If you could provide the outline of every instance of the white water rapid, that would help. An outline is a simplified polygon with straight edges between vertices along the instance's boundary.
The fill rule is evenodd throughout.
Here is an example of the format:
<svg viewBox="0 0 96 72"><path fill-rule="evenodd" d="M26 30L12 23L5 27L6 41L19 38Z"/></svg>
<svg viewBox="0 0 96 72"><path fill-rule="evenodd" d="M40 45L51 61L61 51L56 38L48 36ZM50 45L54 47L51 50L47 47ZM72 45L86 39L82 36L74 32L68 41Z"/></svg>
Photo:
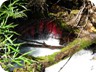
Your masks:
<svg viewBox="0 0 96 72"><path fill-rule="evenodd" d="M96 72L96 54L93 54L92 56L92 52L87 50L82 50L78 52L72 56L72 57L62 70L59 72ZM31 55L36 56L40 56L49 55L55 52L60 51L59 49L54 49L54 50L43 48L42 49L38 48L32 48L28 47L30 48L24 48L22 51L22 52L32 50L34 51L31 53ZM65 64L68 59L68 58L64 60L59 62L59 63L56 64L46 68L45 71L46 72L58 72L63 65ZM46 42L44 43L51 45L49 44L53 45L56 44L54 45L59 45L59 44L58 40L57 40L50 38L47 40L42 40L42 42ZM0 0L0 5L1 7L2 3L6 1L7 0ZM96 7L96 0L90 0L91 2L95 4ZM0 67L0 72L7 72L3 70L1 66Z"/></svg>
<svg viewBox="0 0 96 72"><path fill-rule="evenodd" d="M92 51L88 50L82 50L74 54L67 64L65 66L60 72L96 72L96 54L93 54L92 56ZM55 52L60 51L59 49L51 50L52 49L42 48L32 48L28 47L30 48L25 48L21 49L24 51L27 50L28 51L32 50L34 51L30 54L37 57L38 56L44 56L49 55ZM67 62L68 58L64 60L59 62L59 63L56 64L46 68L45 71L46 72L58 72L63 65ZM57 45L58 46L59 45L59 41L55 39L51 38L47 39L49 40L42 40L39 42L45 42L46 44L53 45Z"/></svg>
<svg viewBox="0 0 96 72"><path fill-rule="evenodd" d="M88 50L82 50L74 54L67 64L65 66L60 72L96 72L96 54L93 54L92 56L92 52ZM51 50L52 49L42 48L35 48L27 47L26 49L26 47L21 50L23 51L28 51L32 50L31 56L32 55L38 57L36 56L40 56L49 55L55 52L60 51L59 49ZM67 62L68 58L64 60L63 60L56 64L46 68L45 71L46 72L58 72L63 65ZM49 44L54 45L54 44L58 46L59 45L59 41L55 39L51 38L47 39L49 40L42 40L39 42L46 42L44 43ZM1 66L0 68L0 72L4 72L6 71L2 70Z"/></svg>

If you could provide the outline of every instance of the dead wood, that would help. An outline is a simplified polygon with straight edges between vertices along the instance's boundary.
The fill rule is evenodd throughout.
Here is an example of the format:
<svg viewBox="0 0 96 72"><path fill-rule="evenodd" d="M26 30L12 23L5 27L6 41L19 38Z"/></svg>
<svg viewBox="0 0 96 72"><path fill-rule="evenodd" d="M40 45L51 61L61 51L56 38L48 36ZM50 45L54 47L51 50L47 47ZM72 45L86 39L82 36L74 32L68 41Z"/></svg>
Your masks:
<svg viewBox="0 0 96 72"><path fill-rule="evenodd" d="M65 47L59 52L53 54L48 56L42 57L38 57L41 58L40 62L42 62L45 67L47 67L60 61L68 57L72 56L72 55L80 50L85 48L89 46L93 43L96 43L96 34L90 34L92 35L81 38L78 38L76 39Z"/></svg>
<svg viewBox="0 0 96 72"><path fill-rule="evenodd" d="M88 2L86 4L85 2L83 7L79 12L75 18L70 21L69 20L69 24L67 21L67 25L68 24L73 27L74 27L74 26L78 28L78 30L81 30L77 33L78 35L78 37L74 39L75 40L71 42L66 46L61 49L61 51L54 53L54 54L42 57L37 57L34 59L38 59L37 60L41 65L42 63L42 67L45 68L59 62L60 61L67 58L71 56L77 52L89 46L94 43L96 43L96 30L93 24L91 23L94 22L89 20L91 20L95 18L96 17L91 16L94 14L96 15L96 14L93 9L94 6L90 5L92 4ZM43 47L41 46L48 47L50 48L50 45L46 45L45 43L41 43L43 44L38 46L40 46ZM32 46L34 46L33 44ZM54 46L53 47L54 49Z"/></svg>
<svg viewBox="0 0 96 72"><path fill-rule="evenodd" d="M65 46L56 46L48 45L45 43L40 44L42 45L28 43L24 43L24 44L20 46L25 47L29 47L36 48L36 47L40 48L44 48L55 49L61 49Z"/></svg>

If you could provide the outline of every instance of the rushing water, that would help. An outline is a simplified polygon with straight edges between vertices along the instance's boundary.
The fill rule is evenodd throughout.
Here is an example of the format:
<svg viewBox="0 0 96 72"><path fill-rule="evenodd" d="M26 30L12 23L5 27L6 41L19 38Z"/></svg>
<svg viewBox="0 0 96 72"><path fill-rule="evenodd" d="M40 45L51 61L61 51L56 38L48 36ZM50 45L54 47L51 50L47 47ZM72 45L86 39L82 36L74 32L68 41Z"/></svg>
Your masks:
<svg viewBox="0 0 96 72"><path fill-rule="evenodd" d="M65 66L60 72L96 72L96 59L95 61L96 57L96 54L92 54L92 51L88 50L82 50L74 54L67 64ZM30 47L26 48L23 48L21 51L23 52L27 50L27 52L29 48L29 50L33 50L31 54L32 55L37 57L38 56L42 56L49 55L55 52L60 51L60 49L53 49L55 50L44 48L35 48ZM45 71L46 72L58 72L63 65L67 62L68 58L64 60L59 62L59 63L56 64L46 68ZM51 45L55 45L59 46L59 41L55 39L51 38L47 39L49 40L40 40L40 42L45 42L47 44Z"/></svg>
<svg viewBox="0 0 96 72"><path fill-rule="evenodd" d="M93 54L92 56L92 51L88 50L82 50L74 54L70 60L69 61L60 72L96 72L96 54ZM27 47L26 49L26 47L20 50L23 52L24 52L32 50L32 54L31 52L30 54L37 57L38 56L42 56L49 55L55 52L60 51L60 49L53 49L55 50L44 48L37 48ZM56 64L46 68L45 71L46 72L58 72L59 71L62 66L63 68L63 65L67 62L68 58L64 60L63 60ZM40 42L46 42L44 43L51 45L49 44L54 45L60 46L59 45L59 41L55 39L51 38L47 39L49 40L40 40ZM1 66L0 68L0 72L4 72L6 71L2 70Z"/></svg>
<svg viewBox="0 0 96 72"><path fill-rule="evenodd" d="M25 47L21 48L21 50L22 54L23 53L27 51L33 51L28 55L36 56L34 57L41 56L49 55L55 52L60 51L60 49L53 49L43 48L33 47L35 48L29 47ZM50 38L47 40L38 40L38 41L43 43L44 41L47 45L51 45L60 46L59 43L60 42L56 39Z"/></svg>
<svg viewBox="0 0 96 72"><path fill-rule="evenodd" d="M71 59L69 61L60 72L96 72L96 54L93 54L92 56L92 52L87 50L82 50L73 55ZM23 50L21 47L21 52L24 52L32 50L32 53L30 53L31 55L36 56L42 56L49 55L55 52L60 51L59 49L53 49L55 50L44 48L39 49L41 48L35 48L29 47L25 48L27 47L23 48ZM65 64L68 59L68 58L64 60L59 62L59 63L56 64L46 68L45 71L46 72L58 72L63 65ZM46 44L53 45L59 45L59 41L55 39L50 38L47 40L40 40L40 42L45 42ZM91 0L91 3L92 1L95 5L96 7L96 0ZM0 65L0 72L5 72L2 68ZM1 0L0 3L0 7L4 1L7 1L5 0Z"/></svg>

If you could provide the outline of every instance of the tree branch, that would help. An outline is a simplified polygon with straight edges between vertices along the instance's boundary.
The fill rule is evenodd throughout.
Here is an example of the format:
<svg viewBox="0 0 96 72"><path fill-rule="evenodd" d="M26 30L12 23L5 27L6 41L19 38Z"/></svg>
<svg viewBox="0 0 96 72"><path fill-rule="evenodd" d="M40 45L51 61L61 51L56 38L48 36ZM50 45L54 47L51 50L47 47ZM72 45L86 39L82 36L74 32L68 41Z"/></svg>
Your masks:
<svg viewBox="0 0 96 72"><path fill-rule="evenodd" d="M40 44L42 45L28 43L25 43L21 46L28 47L33 47L37 48L35 47L41 48L45 48L56 49L60 49L64 47L65 46L56 46L48 45L45 43Z"/></svg>

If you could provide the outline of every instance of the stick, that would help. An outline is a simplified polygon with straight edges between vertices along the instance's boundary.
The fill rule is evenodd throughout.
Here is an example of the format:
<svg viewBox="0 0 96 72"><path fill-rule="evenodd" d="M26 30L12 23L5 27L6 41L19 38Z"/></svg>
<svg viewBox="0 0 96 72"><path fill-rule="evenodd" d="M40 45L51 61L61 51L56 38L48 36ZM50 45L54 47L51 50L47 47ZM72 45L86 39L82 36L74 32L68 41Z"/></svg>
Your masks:
<svg viewBox="0 0 96 72"><path fill-rule="evenodd" d="M44 48L57 49L61 49L65 46L56 46L48 45L44 43L41 45L35 44L25 43L20 46L23 47L21 46L27 47L31 47L35 48L33 47L37 48L36 47L40 48Z"/></svg>

